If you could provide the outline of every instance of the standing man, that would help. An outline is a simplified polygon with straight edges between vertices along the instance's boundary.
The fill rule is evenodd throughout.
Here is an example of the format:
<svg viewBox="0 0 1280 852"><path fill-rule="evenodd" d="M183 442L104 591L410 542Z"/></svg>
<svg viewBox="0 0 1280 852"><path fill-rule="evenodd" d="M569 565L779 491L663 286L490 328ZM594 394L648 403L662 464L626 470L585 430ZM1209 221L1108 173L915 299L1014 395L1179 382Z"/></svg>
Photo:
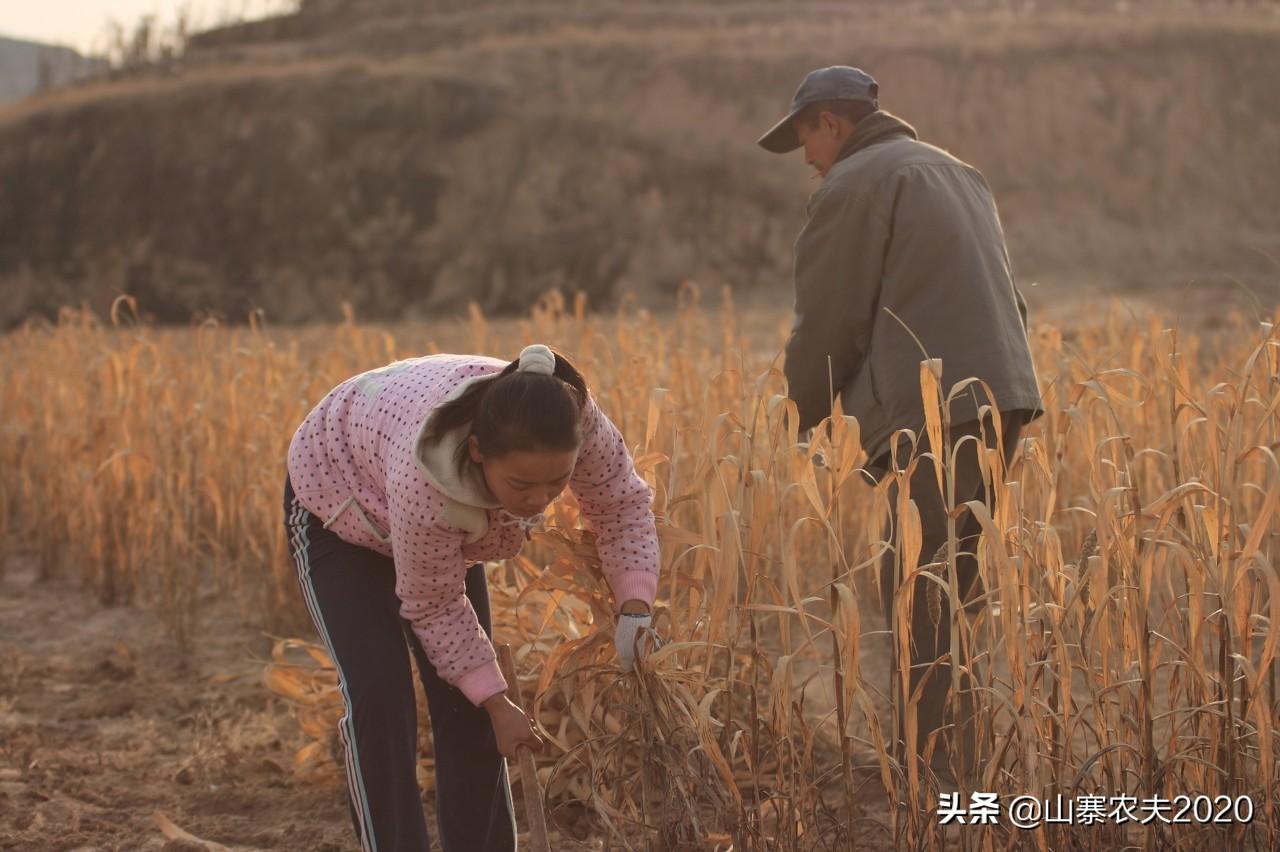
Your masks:
<svg viewBox="0 0 1280 852"><path fill-rule="evenodd" d="M1001 226L989 187L977 169L920 140L912 126L879 107L877 81L860 69L837 65L810 72L795 92L789 113L757 141L767 151L782 154L800 148L823 181L808 203L808 219L795 244L795 318L786 350L785 373L805 431L831 414L834 395L840 395L843 412L858 418L869 472L878 479L889 471L891 442L899 429L923 431L925 423L919 376L923 353L942 360L942 394L969 376L984 380L994 399L973 384L951 407L951 444L969 434L995 448L1000 441L1007 464L1024 424L1043 412L1027 338L1025 304L1015 287ZM930 612L923 579L912 590L910 693L926 678L917 710L916 752L922 755L930 734L952 725L934 753L932 769L948 781L975 760L970 700L950 702L965 709L955 716L949 710L950 666L932 664L945 654L955 660L962 650L950 648L950 613L945 596L939 621ZM947 513L930 460L922 458L908 484L922 523L921 563L930 563L947 538ZM979 527L968 512L958 522L957 581L965 601L978 596L975 552ZM968 441L955 459L956 504L986 498L974 441ZM903 576L917 566L897 567L891 550L880 565L882 604L890 615ZM999 410L1002 434L996 434L991 417L980 423L982 405ZM891 517L885 539L893 543L896 517ZM899 757L904 753L905 734L899 721Z"/></svg>

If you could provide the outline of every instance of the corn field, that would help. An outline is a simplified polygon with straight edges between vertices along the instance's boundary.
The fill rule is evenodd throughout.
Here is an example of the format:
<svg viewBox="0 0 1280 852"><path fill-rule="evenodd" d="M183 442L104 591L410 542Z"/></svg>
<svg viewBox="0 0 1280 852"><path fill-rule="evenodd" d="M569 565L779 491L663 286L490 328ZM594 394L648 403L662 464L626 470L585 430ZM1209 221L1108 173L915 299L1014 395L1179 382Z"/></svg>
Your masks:
<svg viewBox="0 0 1280 852"><path fill-rule="evenodd" d="M907 578L920 560L920 533L906 480L923 452L943 459L942 493L950 473L947 397L964 389L938 387L934 362L921 361L921 388L930 421L896 471L876 485L865 476L856 420L837 414L809 440L799 434L780 368L784 317L738 311L729 299L708 309L688 290L675 314L658 316L628 307L600 317L551 293L521 322L491 323L480 315L436 326L275 329L262 325L161 330L137 322L127 299L106 320L69 310L53 325L31 325L2 338L0 528L9 547L34 551L46 575L74 574L104 601L154 606L181 643L200 635L199 593L208 590L239 600L247 623L283 635L263 683L296 705L298 723L312 742L296 755L298 779L333 777L334 722L341 711L332 668L312 637L286 550L280 503L286 447L296 425L334 383L392 360L447 349L511 357L530 341L553 344L582 368L596 397L626 436L640 472L652 486L663 556L655 628L662 645L626 676L615 665L609 592L571 495L565 494L521 557L488 566L497 641L512 643L531 708L552 747L539 759L546 809L564 847L659 850L1054 849L1280 849L1276 668L1280 543L1280 344L1272 323L1238 317L1211 337L1117 310L1071 333L1041 322L1030 333L1047 412L1026 431L1006 472L996 450L982 457L991 503L969 506L985 530L977 553L987 606L967 613L959 606L950 547L924 566L935 604L949 596L953 647L967 646L978 706L979 751L960 792L1075 800L1088 796L1249 801L1249 820L1135 818L1016 827L1007 820L944 824L942 791L920 766L899 760L891 739L900 721L913 737L915 700L886 660L909 640L910 596L899 594L890 626L879 609L878 562L888 548ZM883 541L893 481L903 522Z"/></svg>

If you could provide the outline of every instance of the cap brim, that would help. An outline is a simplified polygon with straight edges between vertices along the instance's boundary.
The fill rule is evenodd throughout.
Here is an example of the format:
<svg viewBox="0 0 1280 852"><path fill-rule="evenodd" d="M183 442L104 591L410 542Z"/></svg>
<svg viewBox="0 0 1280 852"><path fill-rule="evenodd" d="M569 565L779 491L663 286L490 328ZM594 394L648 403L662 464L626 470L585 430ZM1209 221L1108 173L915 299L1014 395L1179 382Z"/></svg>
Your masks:
<svg viewBox="0 0 1280 852"><path fill-rule="evenodd" d="M781 120L757 140L757 144L768 152L779 154L788 153L797 149L801 145L795 129L793 119L800 110L795 110Z"/></svg>

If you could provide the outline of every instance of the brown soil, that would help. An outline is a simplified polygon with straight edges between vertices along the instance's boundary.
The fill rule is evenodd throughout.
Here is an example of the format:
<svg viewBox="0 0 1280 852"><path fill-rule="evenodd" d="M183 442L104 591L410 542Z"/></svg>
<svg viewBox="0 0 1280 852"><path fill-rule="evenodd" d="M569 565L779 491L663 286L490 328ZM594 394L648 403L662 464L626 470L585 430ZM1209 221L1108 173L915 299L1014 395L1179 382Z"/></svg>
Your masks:
<svg viewBox="0 0 1280 852"><path fill-rule="evenodd" d="M0 585L0 850L161 850L167 852L242 852L261 849L324 851L357 849L340 779L304 780L293 776L292 759L304 740L286 704L267 690L261 677L273 639L247 627L235 606L210 594L201 604L201 636L187 653L170 641L158 616L131 606L106 607L69 578L40 579L31 560L11 558ZM891 849L869 751L858 749L857 762L865 767L861 819L873 815L883 830L867 832L859 848L879 852ZM811 684L807 701L830 703L822 684ZM555 849L580 850L600 848L557 838ZM194 840L160 829L165 819ZM871 651L865 664L883 673ZM428 825L435 822L427 801Z"/></svg>
<svg viewBox="0 0 1280 852"><path fill-rule="evenodd" d="M145 850L246 849L342 850L356 847L340 783L294 780L290 760L301 742L287 707L262 686L261 673L270 638L244 630L234 609L210 599L202 641L188 654L175 647L154 615L129 607L104 607L68 580L39 580L31 564L19 560L0 580L0 845L0 850ZM164 837L154 815L158 812L207 845Z"/></svg>

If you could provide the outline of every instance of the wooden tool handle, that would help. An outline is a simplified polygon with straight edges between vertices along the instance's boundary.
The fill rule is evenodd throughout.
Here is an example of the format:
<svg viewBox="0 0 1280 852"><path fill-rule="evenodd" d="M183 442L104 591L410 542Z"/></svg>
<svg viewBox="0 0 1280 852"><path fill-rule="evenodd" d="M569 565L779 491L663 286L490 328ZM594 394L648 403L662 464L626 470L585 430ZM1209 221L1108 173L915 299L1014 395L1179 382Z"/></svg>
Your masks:
<svg viewBox="0 0 1280 852"><path fill-rule="evenodd" d="M533 852L550 852L546 820L542 805L542 794L536 772L534 753L526 746L519 746L517 750L517 763L520 775L529 833L529 843ZM499 665L508 686L506 695L512 703L523 709L512 653L509 645L505 643L496 647Z"/></svg>

